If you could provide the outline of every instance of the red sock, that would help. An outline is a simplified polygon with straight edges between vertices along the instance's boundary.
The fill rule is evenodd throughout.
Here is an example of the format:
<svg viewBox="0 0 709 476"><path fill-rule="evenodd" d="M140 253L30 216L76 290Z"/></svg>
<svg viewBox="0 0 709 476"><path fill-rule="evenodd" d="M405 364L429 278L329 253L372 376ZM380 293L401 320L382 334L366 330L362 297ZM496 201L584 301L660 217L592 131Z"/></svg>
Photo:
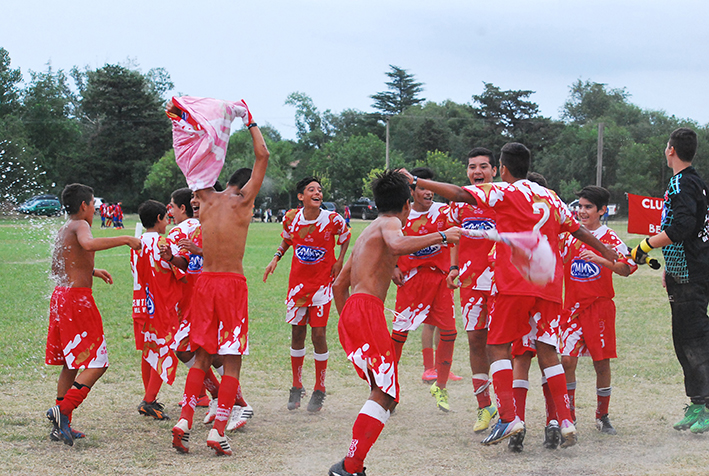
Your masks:
<svg viewBox="0 0 709 476"><path fill-rule="evenodd" d="M243 407L247 406L247 402L245 400L243 396L241 384L240 386L240 382L237 390L235 402L235 405L239 405L239 406Z"/></svg>
<svg viewBox="0 0 709 476"><path fill-rule="evenodd" d="M573 421L570 413L569 402L569 398L567 392L565 374L561 364L558 364L544 369L544 374L547 380L548 385L555 404L558 420L560 424L565 420Z"/></svg>
<svg viewBox="0 0 709 476"><path fill-rule="evenodd" d="M292 377L293 381L292 386L298 388L303 388L302 379L302 371L305 353L305 348L301 349L291 349L291 355Z"/></svg>
<svg viewBox="0 0 709 476"><path fill-rule="evenodd" d="M489 389L490 383L488 374L474 374L472 380L475 395L477 399L479 408L484 408L491 405L491 401Z"/></svg>
<svg viewBox="0 0 709 476"><path fill-rule="evenodd" d="M513 392L512 387L513 379L512 364L510 360L506 359L502 359L492 363L490 367L499 415L501 420L508 423L514 420L515 416Z"/></svg>
<svg viewBox="0 0 709 476"><path fill-rule="evenodd" d="M609 414L609 405L611 394L611 386L606 388L597 388L597 401L596 418L599 419L603 416Z"/></svg>
<svg viewBox="0 0 709 476"><path fill-rule="evenodd" d="M163 381L157 371L151 367L152 373L151 371L149 382L145 392L144 401L149 403L154 402L157 398L158 393L162 385Z"/></svg>
<svg viewBox="0 0 709 476"><path fill-rule="evenodd" d="M344 463L345 470L350 473L355 473L362 472L364 468L364 461L369 451L381 433L388 418L389 414L379 405L371 400L368 400L360 411L356 420L353 426L352 435L352 441L346 457Z"/></svg>
<svg viewBox="0 0 709 476"><path fill-rule="evenodd" d="M572 382L567 382L567 394L569 398L569 405L572 421L576 421L575 406L575 401L576 381Z"/></svg>
<svg viewBox="0 0 709 476"><path fill-rule="evenodd" d="M423 348L422 350L424 371L429 369L434 368L435 364L434 357L434 352L433 348Z"/></svg>
<svg viewBox="0 0 709 476"><path fill-rule="evenodd" d="M197 367L192 367L189 371L186 379L185 388L183 396L182 407L180 418L188 420L188 427L191 428L196 404L197 396L204 382L205 372Z"/></svg>
<svg viewBox="0 0 709 476"><path fill-rule="evenodd" d="M150 379L151 373L153 370L152 366L145 359L141 358L141 373L142 381L144 386L144 390L147 391Z"/></svg>
<svg viewBox="0 0 709 476"><path fill-rule="evenodd" d="M550 424L551 420L558 420L558 416L556 410L556 406L547 382L545 378L543 378L542 389L545 400L546 416L546 425Z"/></svg>
<svg viewBox="0 0 709 476"><path fill-rule="evenodd" d="M394 346L396 362L399 362L402 353L403 347L407 339L408 331L399 331L393 330L391 336Z"/></svg>
<svg viewBox="0 0 709 476"><path fill-rule="evenodd" d="M218 430L219 434L223 436L230 415L236 399L236 395L239 387L239 382L236 378L225 375L222 379L218 401L218 407L215 420L213 426L213 428Z"/></svg>
<svg viewBox="0 0 709 476"><path fill-rule="evenodd" d="M326 352L322 354L314 354L315 368L316 380L314 390L319 390L325 393L325 379L329 355L329 352Z"/></svg>
<svg viewBox="0 0 709 476"><path fill-rule="evenodd" d="M211 395L213 399L217 399L219 391L220 383L217 377L211 368L205 373L204 387Z"/></svg>
<svg viewBox="0 0 709 476"><path fill-rule="evenodd" d="M76 408L84 401L91 389L90 387L75 383L67 392L59 404L60 412L65 415L70 415L73 411ZM78 384L79 388L76 388Z"/></svg>
<svg viewBox="0 0 709 476"><path fill-rule="evenodd" d="M457 336L457 332L454 330L440 330L440 338L436 352L436 359L437 379L436 383L439 388L445 388L449 377L456 336Z"/></svg>
<svg viewBox="0 0 709 476"><path fill-rule="evenodd" d="M63 402L63 397L61 398L56 398L55 403L57 405L61 405L62 400ZM71 423L73 414L73 410L72 412L65 416L67 416L69 420L70 425Z"/></svg>
<svg viewBox="0 0 709 476"><path fill-rule="evenodd" d="M519 380L513 380L513 386L512 390L514 399L515 411L516 416L520 418L523 422L525 419L526 401L528 390L529 384L530 383L526 380L517 379Z"/></svg>

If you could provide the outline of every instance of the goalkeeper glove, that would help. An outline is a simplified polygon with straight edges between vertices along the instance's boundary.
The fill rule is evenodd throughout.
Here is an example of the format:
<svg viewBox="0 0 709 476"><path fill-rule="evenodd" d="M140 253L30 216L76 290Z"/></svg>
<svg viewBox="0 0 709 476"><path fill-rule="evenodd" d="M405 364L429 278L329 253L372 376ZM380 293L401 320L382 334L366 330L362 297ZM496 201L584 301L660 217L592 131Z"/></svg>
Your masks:
<svg viewBox="0 0 709 476"><path fill-rule="evenodd" d="M647 263L649 258L648 254L653 248L649 243L649 238L645 238L644 240L631 251L631 256L635 263L639 265Z"/></svg>

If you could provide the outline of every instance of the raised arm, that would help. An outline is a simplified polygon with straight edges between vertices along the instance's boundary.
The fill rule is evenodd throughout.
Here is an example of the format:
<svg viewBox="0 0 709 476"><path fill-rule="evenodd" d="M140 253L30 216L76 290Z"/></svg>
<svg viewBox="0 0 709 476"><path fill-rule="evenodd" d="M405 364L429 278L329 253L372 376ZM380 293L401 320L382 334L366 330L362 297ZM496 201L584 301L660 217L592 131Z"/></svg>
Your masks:
<svg viewBox="0 0 709 476"><path fill-rule="evenodd" d="M245 202L253 203L260 189L265 176L266 171L270 154L268 150L263 137L258 127L253 122L249 129L253 142L255 156L255 160L250 180L241 188L241 194L244 198Z"/></svg>

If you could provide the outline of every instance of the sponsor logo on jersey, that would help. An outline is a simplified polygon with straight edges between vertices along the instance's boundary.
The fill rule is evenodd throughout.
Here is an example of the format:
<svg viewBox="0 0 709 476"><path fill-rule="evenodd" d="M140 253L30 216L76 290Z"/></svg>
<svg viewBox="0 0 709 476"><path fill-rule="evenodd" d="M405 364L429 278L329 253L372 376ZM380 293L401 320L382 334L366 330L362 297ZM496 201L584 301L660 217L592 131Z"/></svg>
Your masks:
<svg viewBox="0 0 709 476"><path fill-rule="evenodd" d="M411 254L412 257L417 258L427 258L435 255L440 253L441 249L440 245L433 245L422 249L416 252Z"/></svg>
<svg viewBox="0 0 709 476"><path fill-rule="evenodd" d="M470 230L489 230L496 228L494 219L482 218L468 218L464 220L463 219L462 228ZM478 239L485 239L480 237L472 237L466 235L467 238Z"/></svg>
<svg viewBox="0 0 709 476"><path fill-rule="evenodd" d="M190 254L190 257L188 267L188 273L193 274L197 274L201 271L203 264L203 257L199 255L194 254Z"/></svg>
<svg viewBox="0 0 709 476"><path fill-rule="evenodd" d="M317 247L313 247L302 245L298 245L295 250L295 254L300 262L307 264L315 264L321 262L324 258L326 254L326 249Z"/></svg>
<svg viewBox="0 0 709 476"><path fill-rule="evenodd" d="M150 316L153 316L155 312L155 307L154 298L152 294L149 289L148 285L146 283L146 307L147 311Z"/></svg>
<svg viewBox="0 0 709 476"><path fill-rule="evenodd" d="M575 259L572 261L570 274L572 280L582 282L593 281L599 278L601 273L600 266L594 263L580 259Z"/></svg>

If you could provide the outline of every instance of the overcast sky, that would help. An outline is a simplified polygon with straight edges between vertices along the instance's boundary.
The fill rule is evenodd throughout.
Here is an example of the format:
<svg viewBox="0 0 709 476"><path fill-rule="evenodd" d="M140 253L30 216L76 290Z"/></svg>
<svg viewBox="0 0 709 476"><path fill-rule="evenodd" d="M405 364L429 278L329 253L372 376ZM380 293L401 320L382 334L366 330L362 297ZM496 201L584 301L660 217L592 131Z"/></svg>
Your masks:
<svg viewBox="0 0 709 476"><path fill-rule="evenodd" d="M177 93L226 99L246 99L257 122L272 124L285 138L295 138L294 110L283 103L294 90L309 94L320 111L340 112L347 107L372 112L370 95L384 89L390 63L406 69L425 85L424 98L438 102L448 99L464 104L483 91L483 82L490 82L503 89L529 89L544 116L557 118L572 83L578 79L604 83L613 88L627 88L632 102L645 109L663 110L668 114L709 124L709 95L707 91L709 60L709 1L624 1L526 0L468 1L370 0L241 1L125 0L118 2L87 0L60 2L27 0L3 3L0 31L0 46L9 51L13 68L19 67L27 81L29 70L44 71L50 61L53 68L68 71L73 65L95 67L135 60L143 73L156 66L169 71Z"/></svg>

